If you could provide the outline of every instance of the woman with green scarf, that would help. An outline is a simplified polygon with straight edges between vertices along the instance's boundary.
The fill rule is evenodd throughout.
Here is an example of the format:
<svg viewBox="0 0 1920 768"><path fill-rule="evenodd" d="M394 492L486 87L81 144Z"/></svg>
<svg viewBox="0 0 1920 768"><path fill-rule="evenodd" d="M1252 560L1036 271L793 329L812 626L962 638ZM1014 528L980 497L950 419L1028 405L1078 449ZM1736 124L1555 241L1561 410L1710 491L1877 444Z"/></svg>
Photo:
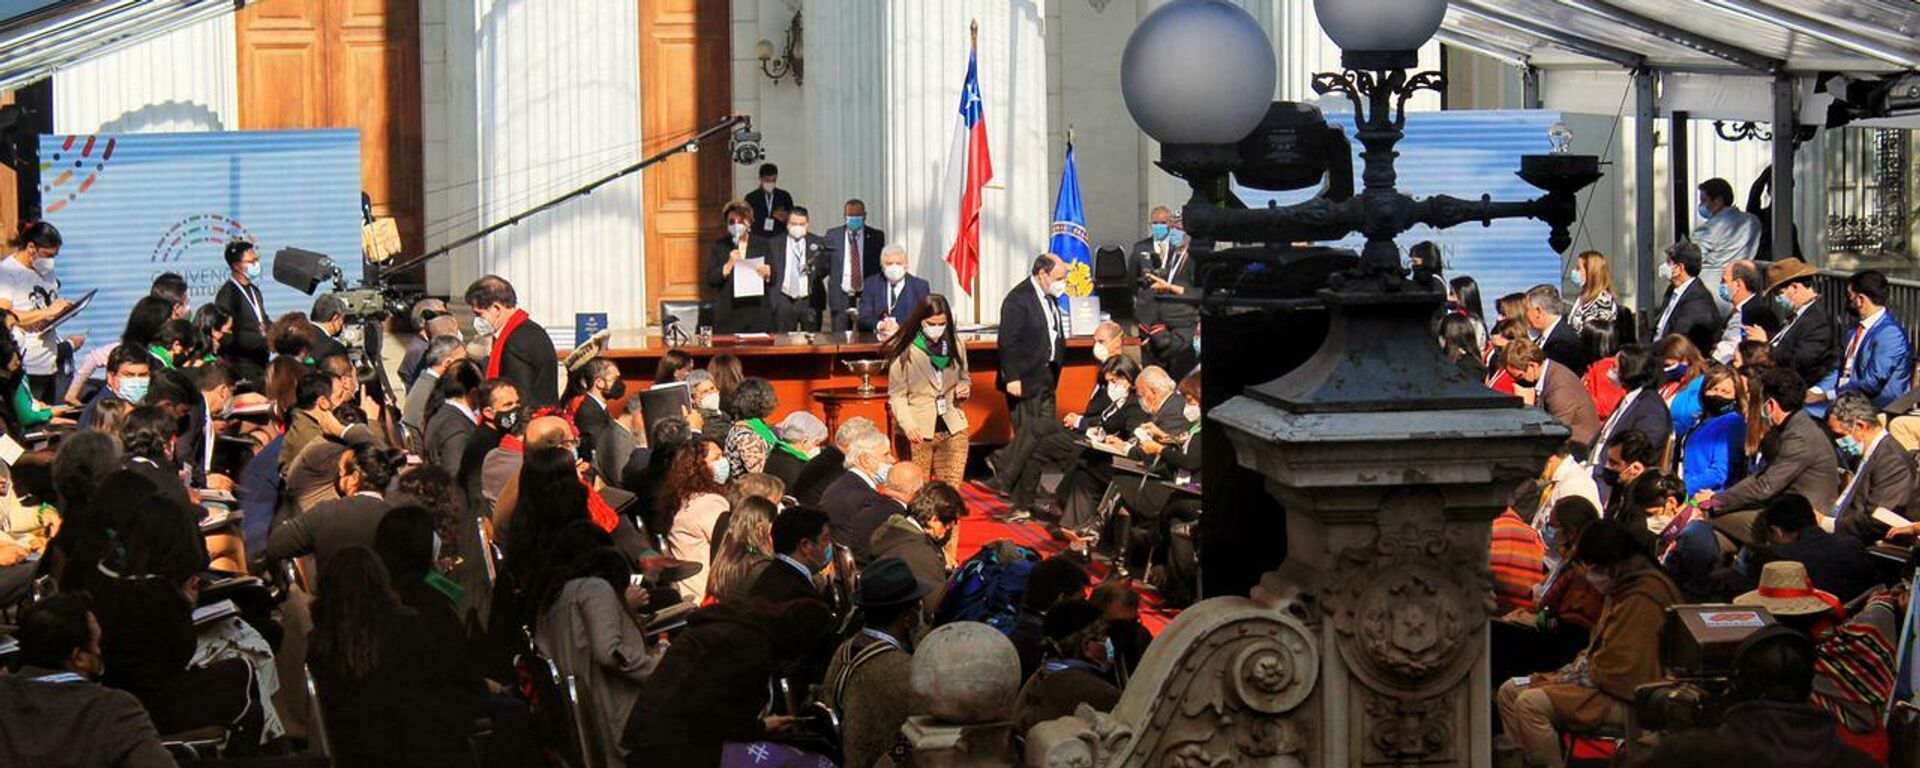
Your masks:
<svg viewBox="0 0 1920 768"><path fill-rule="evenodd" d="M909 443L911 460L927 472L929 477L957 485L962 482L968 449L968 422L963 403L970 395L970 373L964 345L953 331L950 303L941 293L927 295L884 346L888 370L889 407L899 428Z"/></svg>
<svg viewBox="0 0 1920 768"><path fill-rule="evenodd" d="M726 458L730 466L728 478L739 478L751 473L763 472L769 452L777 450L794 450L778 437L766 420L778 406L778 398L768 381L759 377L747 377L735 388L730 399L723 403L723 410L736 418L727 434L724 445ZM727 479L717 479L724 485Z"/></svg>

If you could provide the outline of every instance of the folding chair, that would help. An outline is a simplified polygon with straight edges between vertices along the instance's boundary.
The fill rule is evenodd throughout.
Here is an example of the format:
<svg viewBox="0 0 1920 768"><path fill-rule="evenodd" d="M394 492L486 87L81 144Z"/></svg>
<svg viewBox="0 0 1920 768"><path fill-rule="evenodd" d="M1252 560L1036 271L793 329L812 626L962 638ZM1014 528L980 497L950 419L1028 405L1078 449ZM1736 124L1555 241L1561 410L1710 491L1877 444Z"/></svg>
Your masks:
<svg viewBox="0 0 1920 768"><path fill-rule="evenodd" d="M561 763L572 768L589 768L588 758L592 753L588 738L582 727L577 695L577 682L570 676L563 676L554 662L536 652L527 652L517 656L516 665L531 688L531 710L535 728L543 744L557 752Z"/></svg>
<svg viewBox="0 0 1920 768"><path fill-rule="evenodd" d="M332 754L331 742L315 680L308 665L303 664L301 668L303 683L307 694L310 712L309 735L309 752L316 756L330 758Z"/></svg>

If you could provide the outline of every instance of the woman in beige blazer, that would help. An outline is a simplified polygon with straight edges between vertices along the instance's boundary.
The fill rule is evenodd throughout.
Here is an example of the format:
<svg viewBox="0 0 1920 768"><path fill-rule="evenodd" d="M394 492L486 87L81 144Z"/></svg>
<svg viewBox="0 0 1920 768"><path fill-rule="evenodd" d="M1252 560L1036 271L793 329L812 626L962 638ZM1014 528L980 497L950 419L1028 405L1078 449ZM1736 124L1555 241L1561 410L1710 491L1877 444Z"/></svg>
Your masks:
<svg viewBox="0 0 1920 768"><path fill-rule="evenodd" d="M888 369L889 404L895 422L909 443L911 460L927 472L928 476L958 486L962 481L968 450L968 423L963 403L970 395L970 379L964 344L957 338L951 323L952 317L948 301L941 293L930 294L916 307L884 346Z"/></svg>

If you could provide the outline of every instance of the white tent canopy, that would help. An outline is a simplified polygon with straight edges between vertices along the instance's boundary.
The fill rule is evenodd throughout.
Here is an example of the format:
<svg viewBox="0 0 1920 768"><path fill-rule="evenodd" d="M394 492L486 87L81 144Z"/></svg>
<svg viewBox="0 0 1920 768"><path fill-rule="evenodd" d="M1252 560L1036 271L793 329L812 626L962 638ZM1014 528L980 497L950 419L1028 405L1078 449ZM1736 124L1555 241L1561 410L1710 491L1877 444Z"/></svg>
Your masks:
<svg viewBox="0 0 1920 768"><path fill-rule="evenodd" d="M248 0L65 0L57 2L22 2L0 3L0 88L0 93L32 83L56 72L189 25L232 12L246 4Z"/></svg>

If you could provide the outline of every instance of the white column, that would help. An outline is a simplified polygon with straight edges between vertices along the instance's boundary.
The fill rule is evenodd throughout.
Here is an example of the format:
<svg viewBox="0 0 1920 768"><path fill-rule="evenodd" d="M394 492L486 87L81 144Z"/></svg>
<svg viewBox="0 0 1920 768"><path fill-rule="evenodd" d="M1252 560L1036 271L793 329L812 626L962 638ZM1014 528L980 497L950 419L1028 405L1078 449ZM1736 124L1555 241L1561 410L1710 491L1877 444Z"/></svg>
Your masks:
<svg viewBox="0 0 1920 768"><path fill-rule="evenodd" d="M802 90L806 153L809 163L804 198L796 192L796 203L810 208L816 233L842 222L843 202L857 197L867 204L869 220L896 239L884 201L885 175L882 152L885 141L884 102L881 83L884 0L840 0L806 5L804 21L806 80Z"/></svg>
<svg viewBox="0 0 1920 768"><path fill-rule="evenodd" d="M450 163L440 187L429 181L430 241L436 245L509 217L641 158L637 5L626 0L576 0L564 13L528 0L446 0L444 48L449 54L440 80L450 87L444 99L429 99L430 108L445 109L446 124L427 121L429 151L441 151ZM638 328L645 321L641 176L633 175L531 218L450 255L439 287L457 296L471 280L491 272L514 283L521 304L565 346L571 346L575 312L607 312L613 328Z"/></svg>
<svg viewBox="0 0 1920 768"><path fill-rule="evenodd" d="M1054 181L1049 178L1045 0L959 0L931 4L916 0L886 0L884 81L886 153L885 200L891 238L910 248L910 269L932 281L935 291L947 294L962 318L974 318L972 296L958 289L953 271L944 263L946 244L938 242L939 187L956 123L960 89L967 62L969 23L979 23L978 65L994 175L985 191L978 317L994 323L1002 296L1025 276L1032 258L1046 247Z"/></svg>
<svg viewBox="0 0 1920 768"><path fill-rule="evenodd" d="M237 130L239 126L235 19L224 14L55 73L53 90L55 131L64 134L180 132Z"/></svg>

